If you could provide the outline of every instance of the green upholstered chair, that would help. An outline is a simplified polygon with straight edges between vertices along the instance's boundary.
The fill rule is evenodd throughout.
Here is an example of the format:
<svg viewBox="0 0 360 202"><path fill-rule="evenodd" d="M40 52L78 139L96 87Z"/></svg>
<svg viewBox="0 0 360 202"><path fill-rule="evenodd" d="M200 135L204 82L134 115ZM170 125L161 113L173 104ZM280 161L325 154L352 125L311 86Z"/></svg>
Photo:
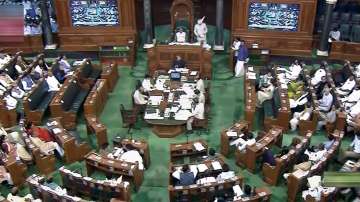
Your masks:
<svg viewBox="0 0 360 202"><path fill-rule="evenodd" d="M350 36L350 25L348 24L342 24L341 23L340 28L339 30L341 34L340 35L341 40L349 40Z"/></svg>
<svg viewBox="0 0 360 202"><path fill-rule="evenodd" d="M351 32L350 39L352 42L358 42L356 43L360 42L360 25L353 25L352 28Z"/></svg>
<svg viewBox="0 0 360 202"><path fill-rule="evenodd" d="M349 23L351 15L351 13L341 13L340 18L340 23Z"/></svg>
<svg viewBox="0 0 360 202"><path fill-rule="evenodd" d="M353 14L351 18L351 23L357 25L355 24L359 25L360 23L360 14L356 13L358 14Z"/></svg>

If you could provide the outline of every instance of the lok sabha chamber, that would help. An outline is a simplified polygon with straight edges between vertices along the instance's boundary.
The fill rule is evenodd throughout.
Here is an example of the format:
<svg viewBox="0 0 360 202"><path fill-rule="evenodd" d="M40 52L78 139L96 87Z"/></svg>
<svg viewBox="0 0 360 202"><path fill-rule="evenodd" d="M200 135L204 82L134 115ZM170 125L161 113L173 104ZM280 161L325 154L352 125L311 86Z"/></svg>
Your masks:
<svg viewBox="0 0 360 202"><path fill-rule="evenodd" d="M360 2L356 0L73 0L0 0L0 97L0 159L0 201L67 201L90 201L193 202L322 201L360 201Z"/></svg>

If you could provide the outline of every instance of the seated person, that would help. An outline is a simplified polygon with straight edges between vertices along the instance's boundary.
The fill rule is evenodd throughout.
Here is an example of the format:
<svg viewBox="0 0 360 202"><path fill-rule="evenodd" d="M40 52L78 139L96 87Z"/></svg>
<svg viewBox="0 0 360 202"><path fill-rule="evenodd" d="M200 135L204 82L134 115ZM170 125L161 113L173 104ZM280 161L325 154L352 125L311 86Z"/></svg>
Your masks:
<svg viewBox="0 0 360 202"><path fill-rule="evenodd" d="M56 150L60 156L64 156L64 151L54 139L53 137L47 129L35 126L32 122L28 122L25 126L25 132L29 135L32 142L39 148L42 153L46 155L50 155L52 154L54 150Z"/></svg>
<svg viewBox="0 0 360 202"><path fill-rule="evenodd" d="M11 96L17 99L22 99L24 97L25 93L18 85L14 83L12 86L13 86L11 92Z"/></svg>
<svg viewBox="0 0 360 202"><path fill-rule="evenodd" d="M192 131L192 124L196 118L197 119L201 120L205 119L204 112L205 112L205 108L204 103L200 103L199 101L200 100L196 98L193 100L196 107L192 109L192 115L188 118L186 128L187 126L187 130L190 134Z"/></svg>
<svg viewBox="0 0 360 202"><path fill-rule="evenodd" d="M320 117L319 118L317 125L317 130L323 129L321 128L327 124L334 124L336 120L336 109L335 105L332 105L331 110L328 112L319 112Z"/></svg>
<svg viewBox="0 0 360 202"><path fill-rule="evenodd" d="M262 75L259 76L259 80L258 89L261 89L263 87L269 87L267 86L271 85L271 81L273 78L271 72L272 71L268 71L266 74Z"/></svg>
<svg viewBox="0 0 360 202"><path fill-rule="evenodd" d="M352 69L353 69L350 62L351 61L345 60L344 64L342 68L343 69L333 71L332 75L335 85L338 86L342 85L352 74Z"/></svg>
<svg viewBox="0 0 360 202"><path fill-rule="evenodd" d="M309 120L311 116L313 109L309 103L307 103L306 108L301 112L296 112L293 114L293 118L290 121L291 130L294 131L296 131L298 125L301 119L302 120Z"/></svg>
<svg viewBox="0 0 360 202"><path fill-rule="evenodd" d="M134 93L133 97L134 99L134 103L137 105L143 106L147 104L149 98L150 97L146 95L143 87L141 85Z"/></svg>
<svg viewBox="0 0 360 202"><path fill-rule="evenodd" d="M339 30L339 26L337 26L332 29L334 30L331 30L329 34L329 38L328 40L330 43L334 41L339 41L340 39L341 32Z"/></svg>
<svg viewBox="0 0 360 202"><path fill-rule="evenodd" d="M356 84L356 83L355 79L353 75L351 75L341 87L336 88L337 92L341 95L339 96L344 96L349 95L351 91L352 91Z"/></svg>
<svg viewBox="0 0 360 202"><path fill-rule="evenodd" d="M173 62L171 68L174 69L178 69L185 68L186 65L185 61L180 57L182 56L177 55L175 60Z"/></svg>
<svg viewBox="0 0 360 202"><path fill-rule="evenodd" d="M345 108L349 108L356 104L359 99L360 101L360 86L356 86L354 90L347 96L343 98L341 98L341 100L343 103L345 107Z"/></svg>
<svg viewBox="0 0 360 202"><path fill-rule="evenodd" d="M228 164L224 164L222 167L222 172L219 174L218 175L216 178L217 182L218 181L229 179L235 176L235 172L234 171L230 171Z"/></svg>
<svg viewBox="0 0 360 202"><path fill-rule="evenodd" d="M32 157L27 151L24 146L19 143L12 143L5 135L1 135L0 138L0 145L1 149L5 154L9 154L15 151L16 157L17 160L21 160L25 162L30 162L32 161Z"/></svg>
<svg viewBox="0 0 360 202"><path fill-rule="evenodd" d="M324 89L322 98L319 101L319 110L321 111L328 112L330 110L333 103L333 95L331 94L329 89Z"/></svg>
<svg viewBox="0 0 360 202"><path fill-rule="evenodd" d="M72 68L68 61L67 62L67 57L65 55L61 55L59 59L60 59L59 61L60 69L66 74L64 75L69 75L72 69Z"/></svg>
<svg viewBox="0 0 360 202"><path fill-rule="evenodd" d="M291 81L288 85L288 98L291 99L295 100L299 98L303 94L304 88L304 82L302 81Z"/></svg>
<svg viewBox="0 0 360 202"><path fill-rule="evenodd" d="M264 151L262 155L262 163L265 164L263 163L267 163L271 166L275 166L276 164L275 158L273 153L269 148L265 147L264 146Z"/></svg>
<svg viewBox="0 0 360 202"><path fill-rule="evenodd" d="M275 88L273 84L272 83L271 81L270 84L266 86L260 87L260 88L257 92L257 106L260 107L263 103L264 101L269 100L273 98Z"/></svg>
<svg viewBox="0 0 360 202"><path fill-rule="evenodd" d="M182 170L181 170L178 183L175 185L180 186L187 186L191 185L195 183L195 175L190 169L189 165L185 164L187 165L183 165Z"/></svg>
<svg viewBox="0 0 360 202"><path fill-rule="evenodd" d="M56 194L63 195L67 194L67 192L65 188L64 189L60 187L57 183L53 182L53 178L51 177L47 179L46 180L43 184L44 186L48 187L52 190L56 191L58 193Z"/></svg>
<svg viewBox="0 0 360 202"><path fill-rule="evenodd" d="M15 68L18 74L18 75L23 74L26 69L27 68L26 63L23 58L22 56L18 56L17 59L17 61L15 65Z"/></svg>
<svg viewBox="0 0 360 202"><path fill-rule="evenodd" d="M322 97L323 91L325 88L329 88L329 85L325 76L324 75L321 79L321 80L317 86L315 87L316 93L316 95L317 99L321 99Z"/></svg>
<svg viewBox="0 0 360 202"><path fill-rule="evenodd" d="M57 69L53 69L52 72L53 74L60 83L63 83L65 81L66 77L66 75L63 69L59 68L55 68Z"/></svg>
<svg viewBox="0 0 360 202"><path fill-rule="evenodd" d="M326 77L326 72L324 68L319 68L315 73L312 78L311 80L311 84L314 86L317 86L321 81L322 77Z"/></svg>
<svg viewBox="0 0 360 202"><path fill-rule="evenodd" d="M273 159L275 160L276 157L277 159L278 158L289 153L289 147L287 146L282 146L279 154L274 155L275 158ZM294 143L295 144L294 149L296 146L296 144ZM294 141L295 137L294 139L291 141Z"/></svg>
<svg viewBox="0 0 360 202"><path fill-rule="evenodd" d="M59 91L61 86L61 85L54 75L53 75L51 71L48 71L50 72L44 74L45 81L47 82L49 88L48 91L49 92Z"/></svg>
<svg viewBox="0 0 360 202"><path fill-rule="evenodd" d="M324 148L327 150L330 150L335 141L335 137L332 135L330 134L326 137L328 137L328 140L323 143L324 144Z"/></svg>
<svg viewBox="0 0 360 202"><path fill-rule="evenodd" d="M13 97L11 95L7 90L5 93L4 91L4 96L3 100L4 99L6 103L6 109L11 110L16 109L17 107L18 101Z"/></svg>
<svg viewBox="0 0 360 202"><path fill-rule="evenodd" d="M36 78L40 78L43 77L44 70L45 71L49 70L48 69L48 67L43 59L40 59L38 65L32 70L34 71L32 71Z"/></svg>
<svg viewBox="0 0 360 202"><path fill-rule="evenodd" d="M327 151L324 145L324 144L321 143L317 146L313 146L305 151L304 154L308 155L309 156L309 160L313 162L314 163L318 162L322 157L324 157Z"/></svg>
<svg viewBox="0 0 360 202"><path fill-rule="evenodd" d="M285 72L285 78L289 80L295 80L299 78L300 74L302 71L302 65L297 61L299 60L295 60L293 64L291 64L290 68L289 66L289 70L288 70L284 68L279 68L277 69Z"/></svg>
<svg viewBox="0 0 360 202"><path fill-rule="evenodd" d="M1 70L0 71L0 84L6 88L9 88L12 84L14 81L7 73Z"/></svg>
<svg viewBox="0 0 360 202"><path fill-rule="evenodd" d="M142 84L142 86L145 92L151 91L154 87L152 83L151 78L149 74L145 74L145 77L141 84Z"/></svg>
<svg viewBox="0 0 360 202"><path fill-rule="evenodd" d="M309 102L310 98L308 97L310 97L309 93L304 90L301 90L301 91L296 99L290 98L289 97L289 102L290 108L293 113L297 112L301 112L305 109L305 105Z"/></svg>
<svg viewBox="0 0 360 202"><path fill-rule="evenodd" d="M21 81L23 88L23 90L28 91L30 91L32 88L34 84L34 82L30 76L31 75L24 75L26 76L22 77Z"/></svg>
<svg viewBox="0 0 360 202"><path fill-rule="evenodd" d="M120 160L132 163L137 163L139 165L139 169L142 170L144 170L143 159L139 152L136 149L133 145L130 144L126 144L124 148L125 152L121 154L118 158Z"/></svg>
<svg viewBox="0 0 360 202"><path fill-rule="evenodd" d="M197 79L196 85L196 89L203 93L205 93L205 87L204 80L203 79L199 79L198 81Z"/></svg>
<svg viewBox="0 0 360 202"><path fill-rule="evenodd" d="M340 152L339 157L338 155L338 160L343 163L348 159L356 159L356 160L360 159L360 132L358 131L356 132L355 133L354 138L349 148L345 151L341 149Z"/></svg>
<svg viewBox="0 0 360 202"><path fill-rule="evenodd" d="M183 28L180 27L176 33L175 36L175 41L179 43L185 43L186 41L186 32L184 32Z"/></svg>
<svg viewBox="0 0 360 202"><path fill-rule="evenodd" d="M241 152L245 152L246 146L248 145L250 146L256 143L256 139L254 137L253 133L249 132L247 135L242 138L238 138L235 143L235 144L239 150Z"/></svg>

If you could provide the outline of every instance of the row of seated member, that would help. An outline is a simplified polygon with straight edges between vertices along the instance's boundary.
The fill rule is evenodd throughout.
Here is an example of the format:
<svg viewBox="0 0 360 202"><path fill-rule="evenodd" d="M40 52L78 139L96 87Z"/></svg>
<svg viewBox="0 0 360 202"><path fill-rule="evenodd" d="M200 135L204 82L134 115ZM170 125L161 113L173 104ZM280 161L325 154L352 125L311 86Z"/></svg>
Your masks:
<svg viewBox="0 0 360 202"><path fill-rule="evenodd" d="M110 201L116 199L116 201L122 201L127 202L131 200L131 191L129 182L125 181L122 181L122 178L113 179L107 180L97 180L88 176L83 176L78 173L65 168L64 166L59 169L64 189L65 187L68 191L73 194L70 195L89 197L93 200L100 201Z"/></svg>
<svg viewBox="0 0 360 202"><path fill-rule="evenodd" d="M297 193L304 189L308 178L317 175L321 175L324 171L331 160L336 154L341 145L341 141L344 135L343 131L335 130L332 134L328 134L329 140L316 146L312 146L306 150L305 149L304 155L300 156L301 158L297 160L297 161L290 173L285 173L283 177L287 180L288 192L288 201L296 201L297 197Z"/></svg>
<svg viewBox="0 0 360 202"><path fill-rule="evenodd" d="M236 176L234 171L230 171L229 166L224 161L223 157L220 155L215 153L215 150L211 149L209 151L209 155L201 158L197 163L175 165L171 163L169 167L170 175L169 196L171 201L193 201L199 199L202 201L229 201L227 200L236 201L270 201L271 193L268 189L262 188L252 188L248 185L244 185L242 176Z"/></svg>

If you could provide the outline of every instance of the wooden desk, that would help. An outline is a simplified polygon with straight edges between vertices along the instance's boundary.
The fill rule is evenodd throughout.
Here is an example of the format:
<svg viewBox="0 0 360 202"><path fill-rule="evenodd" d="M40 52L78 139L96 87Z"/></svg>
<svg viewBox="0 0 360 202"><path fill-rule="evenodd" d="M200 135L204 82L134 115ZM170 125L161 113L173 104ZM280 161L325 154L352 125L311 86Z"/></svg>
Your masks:
<svg viewBox="0 0 360 202"><path fill-rule="evenodd" d="M88 177L92 174L94 170L97 170L102 171L106 173L115 175L119 176L121 175L125 177L125 178L133 183L135 187L135 190L139 190L141 184L142 184L144 172L143 170L140 170L138 164L123 161L114 159L92 152L85 156L85 160L87 171Z"/></svg>
<svg viewBox="0 0 360 202"><path fill-rule="evenodd" d="M41 174L48 175L54 171L55 169L55 162L56 164L55 155L53 154L49 155L45 155L41 153L40 148L36 147L35 144L33 144L31 140L26 133L23 133L22 135L22 139L24 140L26 147L26 148L32 155L35 162L37 168L40 172Z"/></svg>
<svg viewBox="0 0 360 202"><path fill-rule="evenodd" d="M71 171L63 167L60 168L60 173L64 187L77 195L83 195L89 197L94 198L98 201L109 201L113 199L129 202L131 201L131 192L130 187L128 182L123 181L118 183L114 179L113 182L95 180L95 179L89 177L85 177Z"/></svg>
<svg viewBox="0 0 360 202"><path fill-rule="evenodd" d="M90 146L86 143L85 142L81 143L77 143L77 142L74 136L72 136L66 129L65 130L61 124L60 118L51 118L50 120L49 118L47 125L50 131L54 134L55 138L59 145L63 148L64 152L64 159L66 163L72 163L78 161L83 160L85 155L91 151L91 150ZM54 128L60 131L57 133L54 132Z"/></svg>
<svg viewBox="0 0 360 202"><path fill-rule="evenodd" d="M176 201L176 197L181 195L183 197L188 199L188 201L193 201L192 198L195 197L201 198L204 201L210 201L211 197L218 191L221 191L228 190L232 191L232 187L236 185L241 185L243 181L243 177L241 176L235 176L235 177L219 182L203 184L204 185L197 184L186 186L175 186L169 185L168 189L169 191L169 196L170 202L174 202Z"/></svg>
<svg viewBox="0 0 360 202"><path fill-rule="evenodd" d="M275 187L277 183L279 178L284 173L290 170L294 164L295 164L297 159L301 156L308 147L310 145L310 141L312 134L310 130L306 135L299 144L297 144L295 148L290 150L287 154L280 156L275 158L275 166L271 166L271 165L267 163L263 164L262 168L263 178L265 182Z"/></svg>
<svg viewBox="0 0 360 202"><path fill-rule="evenodd" d="M175 59L177 55L181 56L186 63L188 68L192 71L200 71L200 77L204 79L211 79L212 75L212 62L211 64L212 57L212 53L199 46L183 45L157 45L152 48L147 50L148 60L149 74L153 77L155 70L170 70L172 63Z"/></svg>
<svg viewBox="0 0 360 202"><path fill-rule="evenodd" d="M222 130L221 134L220 145L221 154L225 156L228 156L230 148L230 143L231 139L235 139L244 132L249 130L249 123L246 121L241 120L239 121L229 128L225 130ZM236 137L229 137L227 134L227 132L231 132L229 131L236 132L238 136Z"/></svg>
<svg viewBox="0 0 360 202"><path fill-rule="evenodd" d="M170 144L170 161L173 162L177 159L179 158L188 157L194 157L205 156L207 155L208 147L207 143L203 140L194 140L196 141L191 141L187 143L174 143ZM194 143L198 143L202 144L205 149L200 151L197 151L194 146Z"/></svg>
<svg viewBox="0 0 360 202"><path fill-rule="evenodd" d="M85 116L88 115L92 115L99 116L103 110L107 101L108 95L108 91L106 83L107 83L107 80L102 79L98 79L93 87L89 93L85 101L83 106L84 108L84 112Z"/></svg>
<svg viewBox="0 0 360 202"><path fill-rule="evenodd" d="M271 192L268 188L264 187L260 187L262 188L255 188L255 192L253 196L249 197L245 197L240 199L234 199L234 201L233 202L266 202L270 202L271 197L272 193Z"/></svg>
<svg viewBox="0 0 360 202"><path fill-rule="evenodd" d="M103 68L101 75L101 79L105 79L107 82L106 81L108 91L111 92L112 92L115 87L117 82L119 78L118 68L117 65L113 64L109 64L111 65L103 65L102 70Z"/></svg>
<svg viewBox="0 0 360 202"><path fill-rule="evenodd" d="M288 190L288 201L291 202L295 202L296 198L296 194L301 193L301 191L305 186L307 182L307 178L311 177L315 175L321 175L324 170L325 170L329 160L335 156L337 152L337 151L340 147L342 138L344 134L342 131L335 130L333 134L334 137L337 137L335 141L331 147L327 152L324 157L314 164L312 166L306 176L296 176L292 173L288 176L287 180Z"/></svg>
<svg viewBox="0 0 360 202"><path fill-rule="evenodd" d="M132 145L138 151L142 157L144 162L144 166L147 168L149 168L150 164L150 154L149 147L148 143L144 140L140 140L128 139L127 138L123 139L117 137L113 140L114 146L122 148L128 144Z"/></svg>
<svg viewBox="0 0 360 202"><path fill-rule="evenodd" d="M249 171L253 173L255 172L256 164L256 159L263 154L264 148L267 147L269 148L270 146L275 144L281 147L282 141L282 129L277 127L273 127L260 139L253 145L249 146L250 145L247 145L245 151L240 151L237 149L235 154L236 158L236 163L239 165L244 165Z"/></svg>
<svg viewBox="0 0 360 202"><path fill-rule="evenodd" d="M250 80L246 74L244 82L244 91L245 97L244 95L245 105L245 122L246 120L249 124L249 129L251 130L253 126L253 122L255 117L256 105L257 98L256 94L255 85L255 80L251 79ZM248 71L246 67L246 72Z"/></svg>
<svg viewBox="0 0 360 202"><path fill-rule="evenodd" d="M360 57L359 59L360 51L360 43L349 42L345 41L335 41L331 43L331 49L329 57L331 59L345 60L345 59L349 60L353 62L360 62Z"/></svg>
<svg viewBox="0 0 360 202"><path fill-rule="evenodd" d="M98 148L101 148L104 144L108 143L107 130L106 126L100 122L100 120L97 116L93 115L85 115L86 124L87 132L88 135L94 133L96 137L98 146Z"/></svg>
<svg viewBox="0 0 360 202"><path fill-rule="evenodd" d="M25 182L27 173L27 166L23 163L21 161L17 161L16 159L17 153L16 155L16 150L13 150L13 152L9 153L6 159L3 159L5 165L4 166L9 173L14 184L16 186L22 185Z"/></svg>

